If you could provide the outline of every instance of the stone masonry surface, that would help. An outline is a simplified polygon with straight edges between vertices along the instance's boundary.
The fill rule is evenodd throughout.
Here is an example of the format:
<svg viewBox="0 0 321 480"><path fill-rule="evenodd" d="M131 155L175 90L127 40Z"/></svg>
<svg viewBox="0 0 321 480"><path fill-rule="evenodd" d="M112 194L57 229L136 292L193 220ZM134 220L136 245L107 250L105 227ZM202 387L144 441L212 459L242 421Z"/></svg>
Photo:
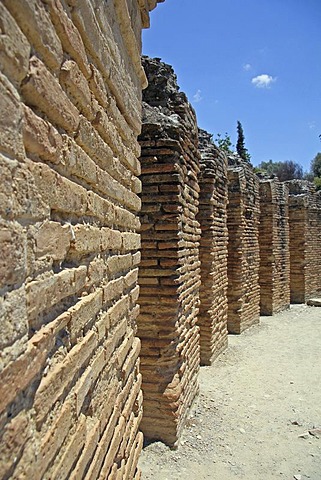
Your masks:
<svg viewBox="0 0 321 480"><path fill-rule="evenodd" d="M260 182L260 222L259 233L260 255L260 305L261 315L272 315L290 306L290 262L289 239L288 188L285 183L281 183L275 179L265 180Z"/></svg>
<svg viewBox="0 0 321 480"><path fill-rule="evenodd" d="M303 303L312 296L321 293L321 192L316 192L314 187L311 183L304 181L292 180L287 183L289 190L289 214L290 236L290 277L291 303Z"/></svg>
<svg viewBox="0 0 321 480"><path fill-rule="evenodd" d="M0 161L1 167L0 204L0 305L1 325L0 388L0 477L4 479L73 479L140 478L136 466L142 443L142 434L138 429L142 413L141 375L139 369L140 342L137 337L139 248L140 172L138 135L141 128L141 90L147 83L140 59L142 26L148 26L150 10L156 6L157 0L117 0L105 2L97 0L3 0L0 5Z"/></svg>
<svg viewBox="0 0 321 480"><path fill-rule="evenodd" d="M200 230L197 219L199 189L197 179L199 171L198 133L194 112L185 95L179 92L172 68L156 59L143 58L143 64L148 78L149 86L144 92L142 133L139 138L142 150L141 158L142 172L142 210L141 214L142 258L139 274L141 312L138 323L138 335L142 342L141 359L141 371L143 376L144 412L141 429L149 439L160 439L172 446L176 444L190 406L198 390L197 377L199 366L199 328L196 323L199 304L200 266L198 253Z"/></svg>
<svg viewBox="0 0 321 480"><path fill-rule="evenodd" d="M260 308L259 269L260 264L259 249L259 237L258 233L260 212L259 197L259 181L250 164L234 154L228 156L228 199L229 197L227 220L229 240L228 245L228 332L233 333L239 333L254 324L259 322Z"/></svg>
<svg viewBox="0 0 321 480"><path fill-rule="evenodd" d="M199 211L197 216L201 229L200 250L201 272L200 301L200 311L198 317L200 331L201 364L210 365L215 359L227 346L227 287L228 283L227 272L227 246L228 242L227 221L227 203L228 199L227 176L227 156L216 147L212 141L211 135L199 128L199 147L201 155L199 182L200 186Z"/></svg>

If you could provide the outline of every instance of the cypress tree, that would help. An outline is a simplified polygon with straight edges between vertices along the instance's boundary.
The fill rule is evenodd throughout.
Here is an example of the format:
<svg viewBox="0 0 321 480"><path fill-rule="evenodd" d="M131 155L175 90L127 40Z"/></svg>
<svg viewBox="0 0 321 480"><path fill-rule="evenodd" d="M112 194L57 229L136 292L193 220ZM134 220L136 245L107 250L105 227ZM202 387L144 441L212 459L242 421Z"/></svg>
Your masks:
<svg viewBox="0 0 321 480"><path fill-rule="evenodd" d="M237 152L239 156L243 159L247 161L250 161L250 155L245 147L244 140L245 142L243 129L241 124L240 121L237 121L237 129L238 137L236 147Z"/></svg>

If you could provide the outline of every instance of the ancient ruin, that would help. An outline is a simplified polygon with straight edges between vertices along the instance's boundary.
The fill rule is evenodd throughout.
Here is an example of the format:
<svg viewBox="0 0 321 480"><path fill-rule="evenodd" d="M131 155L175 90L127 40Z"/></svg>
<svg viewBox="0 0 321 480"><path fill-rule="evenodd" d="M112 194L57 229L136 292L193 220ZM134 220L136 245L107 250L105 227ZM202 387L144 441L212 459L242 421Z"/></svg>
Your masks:
<svg viewBox="0 0 321 480"><path fill-rule="evenodd" d="M161 0L112 0L3 0L0 5L0 158L1 168L0 203L0 312L1 316L0 363L0 477L4 479L139 479L138 458L145 438L160 439L175 448L197 391L200 364L210 365L227 346L227 331L238 334L259 321L259 313L271 315L289 305L291 289L291 302L303 302L321 291L321 195L307 181L282 184L275 179L260 181L250 163L233 154L227 155L213 144L210 134L198 128L195 113L184 93L180 92L173 68L157 59L141 58L141 29L149 26L149 13Z"/></svg>
<svg viewBox="0 0 321 480"><path fill-rule="evenodd" d="M185 95L179 92L175 76L171 67L157 60L142 58L149 84L143 95L143 121L142 132L139 138L141 147L142 185L141 233L142 237L141 252L142 257L139 275L141 312L138 322L138 335L142 342L141 357L141 371L143 376L144 412L141 428L148 438L162 440L171 445L176 444L190 406L197 392L197 374L199 367L199 329L197 322L199 302L200 268L198 252L200 233L199 225L196 219L199 189L197 178L199 171L198 133L195 114Z"/></svg>
<svg viewBox="0 0 321 480"><path fill-rule="evenodd" d="M286 182L289 189L289 215L290 237L290 279L291 303L304 303L311 297L321 291L321 220L321 192L316 192L314 187L310 182L294 180Z"/></svg>
<svg viewBox="0 0 321 480"><path fill-rule="evenodd" d="M228 244L227 215L228 190L227 185L227 156L215 146L210 134L199 128L199 146L201 157L199 181L200 187L199 212L197 216L201 229L201 235L199 251L201 266L200 307L198 322L200 331L201 365L210 365L215 359L227 346L227 288L228 284L227 269L227 248Z"/></svg>
<svg viewBox="0 0 321 480"><path fill-rule="evenodd" d="M260 288L260 309L261 315L272 315L290 306L290 265L289 232L288 193L288 187L283 183L277 181L277 179L269 179L260 181L260 223L259 230L260 264L259 280Z"/></svg>
<svg viewBox="0 0 321 480"><path fill-rule="evenodd" d="M137 301L139 290L137 283L140 258L139 212L141 204L138 195L141 191L138 135L141 128L141 95L147 81L140 60L142 27L148 26L149 10L156 6L156 0L133 3L122 0L107 3L90 0L24 0L20 1L4 0L1 4L1 72L0 156L2 177L0 202L1 224L1 372L0 423L1 427L0 478L56 479L139 478L137 463L143 440L139 427L142 414L141 374L139 370L140 341L137 337L136 321L139 311Z"/></svg>
<svg viewBox="0 0 321 480"><path fill-rule="evenodd" d="M228 156L229 165L228 172L228 205L227 209L228 243L228 289L227 293L228 305L228 332L233 333L240 333L252 325L259 322L260 306L259 268L260 264L259 247L259 219L260 213L259 180L249 163L241 159L238 154Z"/></svg>

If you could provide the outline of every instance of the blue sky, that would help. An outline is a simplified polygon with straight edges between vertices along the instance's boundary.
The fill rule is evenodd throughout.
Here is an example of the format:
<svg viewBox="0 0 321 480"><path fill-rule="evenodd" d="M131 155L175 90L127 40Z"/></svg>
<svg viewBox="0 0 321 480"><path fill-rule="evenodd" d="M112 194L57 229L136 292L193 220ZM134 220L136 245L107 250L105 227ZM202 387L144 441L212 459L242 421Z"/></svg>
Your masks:
<svg viewBox="0 0 321 480"><path fill-rule="evenodd" d="M308 170L312 159L321 149L320 135L321 131L321 0L167 0L151 13L151 28L143 33L143 53L161 59L174 67L180 87L188 96L196 111L199 125L214 134L228 132L234 144L236 143L236 120L241 121L245 136L245 141L254 165L269 159L276 161L293 160Z"/></svg>

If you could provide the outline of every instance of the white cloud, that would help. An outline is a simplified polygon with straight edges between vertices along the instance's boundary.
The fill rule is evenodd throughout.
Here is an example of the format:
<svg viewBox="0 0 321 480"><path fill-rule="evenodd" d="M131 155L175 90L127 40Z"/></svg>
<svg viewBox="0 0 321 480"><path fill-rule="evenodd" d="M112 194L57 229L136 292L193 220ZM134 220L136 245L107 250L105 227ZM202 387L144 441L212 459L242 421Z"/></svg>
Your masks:
<svg viewBox="0 0 321 480"><path fill-rule="evenodd" d="M311 121L311 123L310 121L308 125L309 129L310 129L312 130L316 128L316 123L315 121Z"/></svg>
<svg viewBox="0 0 321 480"><path fill-rule="evenodd" d="M250 71L252 69L252 65L248 63L247 63L243 65L243 70L248 71Z"/></svg>
<svg viewBox="0 0 321 480"><path fill-rule="evenodd" d="M271 84L276 81L276 77L272 77L271 75L266 74L262 74L252 78L251 82L255 87L260 88L270 88Z"/></svg>
<svg viewBox="0 0 321 480"><path fill-rule="evenodd" d="M201 91L199 88L193 96L193 100L195 103L199 103L203 98L201 95Z"/></svg>

